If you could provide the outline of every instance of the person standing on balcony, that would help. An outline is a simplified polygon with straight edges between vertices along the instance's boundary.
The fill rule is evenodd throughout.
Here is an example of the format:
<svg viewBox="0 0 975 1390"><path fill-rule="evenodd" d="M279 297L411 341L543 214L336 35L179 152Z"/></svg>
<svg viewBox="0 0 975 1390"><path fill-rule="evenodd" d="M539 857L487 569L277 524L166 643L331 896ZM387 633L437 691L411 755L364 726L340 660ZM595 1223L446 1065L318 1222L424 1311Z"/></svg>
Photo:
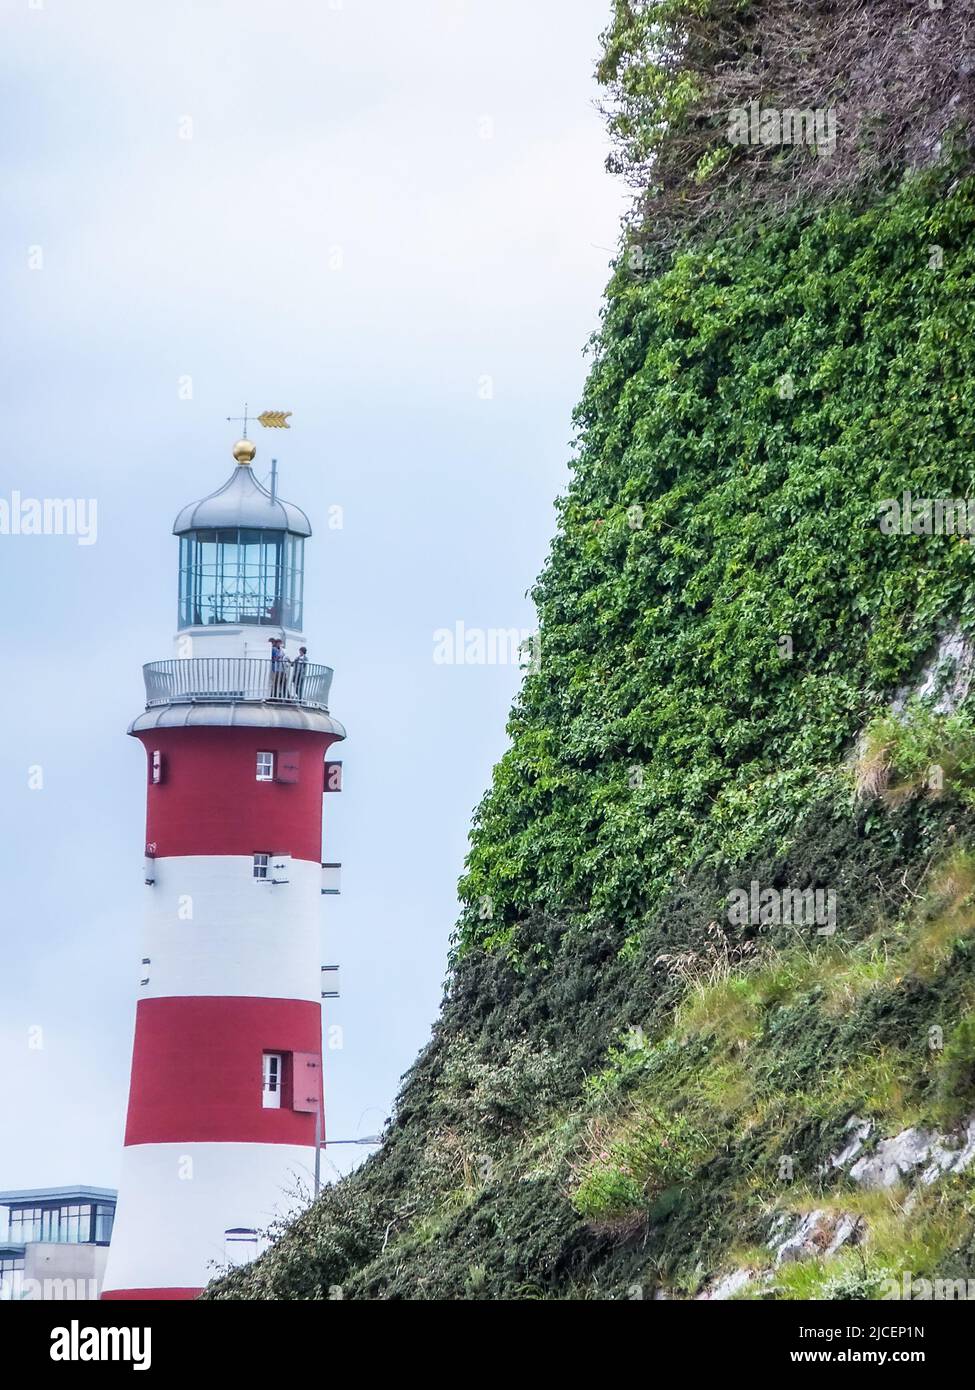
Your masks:
<svg viewBox="0 0 975 1390"><path fill-rule="evenodd" d="M269 638L271 646L271 698L282 698L286 692L285 679L285 666L284 645L281 639Z"/></svg>
<svg viewBox="0 0 975 1390"><path fill-rule="evenodd" d="M299 652L293 663L293 688L295 699L301 701L307 665L307 648L303 646L299 648Z"/></svg>

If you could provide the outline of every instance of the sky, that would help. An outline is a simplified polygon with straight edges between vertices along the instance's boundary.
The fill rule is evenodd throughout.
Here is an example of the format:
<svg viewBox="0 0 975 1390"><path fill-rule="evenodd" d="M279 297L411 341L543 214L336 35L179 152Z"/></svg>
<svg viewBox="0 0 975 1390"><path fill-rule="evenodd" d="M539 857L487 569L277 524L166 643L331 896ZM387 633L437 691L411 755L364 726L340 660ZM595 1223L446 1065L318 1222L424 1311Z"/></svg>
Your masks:
<svg viewBox="0 0 975 1390"><path fill-rule="evenodd" d="M177 618L176 511L225 481L243 407L293 411L289 433L254 431L259 479L278 457L280 493L307 511L315 532L306 547L305 620L311 659L335 667L330 709L345 726L343 794L326 798L326 858L343 863L342 896L323 900L323 960L341 965L341 998L327 1002L326 1109L331 1139L375 1134L439 1010L470 818L506 745L505 720L521 676L515 664L453 665L434 660L438 629L533 629L528 591L546 556L571 453L572 422L627 192L603 169L607 150L592 74L609 0L1 0L0 113L5 166L0 188L3 408L0 498L79 499L96 507L92 536L0 534L6 674L0 695L0 833L6 850L0 961L0 1189L67 1184L117 1186L140 955L145 794L144 752L124 731L143 706L142 663L170 657ZM369 1150L344 1145L328 1150L326 1172L345 1172Z"/></svg>

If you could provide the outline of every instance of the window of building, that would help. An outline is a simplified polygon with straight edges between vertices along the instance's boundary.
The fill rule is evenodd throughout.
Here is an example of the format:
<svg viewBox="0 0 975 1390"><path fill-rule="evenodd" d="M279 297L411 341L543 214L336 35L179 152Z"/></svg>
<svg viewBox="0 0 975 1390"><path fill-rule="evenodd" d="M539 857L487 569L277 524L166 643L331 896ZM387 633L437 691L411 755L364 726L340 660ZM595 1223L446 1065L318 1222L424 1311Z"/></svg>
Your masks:
<svg viewBox="0 0 975 1390"><path fill-rule="evenodd" d="M264 1053L263 1058L263 1108L280 1108L283 1071L283 1059L282 1054L272 1053Z"/></svg>
<svg viewBox="0 0 975 1390"><path fill-rule="evenodd" d="M10 1210L8 1225L9 1239L11 1244L25 1244L35 1242L62 1244L88 1243L97 1239L95 1210L90 1203L78 1204L50 1205L15 1208ZM98 1208L110 1213L113 1208Z"/></svg>
<svg viewBox="0 0 975 1390"><path fill-rule="evenodd" d="M269 871L270 853L255 853L253 857L253 876L255 880L266 881L269 876Z"/></svg>
<svg viewBox="0 0 975 1390"><path fill-rule="evenodd" d="M256 781L274 781L274 766L275 756L273 752L258 751L256 757Z"/></svg>
<svg viewBox="0 0 975 1390"><path fill-rule="evenodd" d="M93 1238L96 1244L106 1244L110 1242L114 1221L114 1206L99 1204L95 1210L95 1226Z"/></svg>
<svg viewBox="0 0 975 1390"><path fill-rule="evenodd" d="M41 1221L41 1209L33 1207L14 1208L10 1211L9 1224L10 1242L16 1244L23 1244L40 1239Z"/></svg>

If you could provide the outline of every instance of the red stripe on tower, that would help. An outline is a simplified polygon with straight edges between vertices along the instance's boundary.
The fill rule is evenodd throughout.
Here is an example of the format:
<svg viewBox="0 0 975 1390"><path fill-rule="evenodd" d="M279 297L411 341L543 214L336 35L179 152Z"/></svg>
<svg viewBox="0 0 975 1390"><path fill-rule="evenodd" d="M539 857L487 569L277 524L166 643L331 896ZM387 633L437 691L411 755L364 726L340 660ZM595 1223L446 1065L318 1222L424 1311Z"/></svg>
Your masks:
<svg viewBox="0 0 975 1390"><path fill-rule="evenodd" d="M315 1070L311 1092L308 1074L297 1070L309 1055L321 1059L320 1005L303 1000L207 997L145 999L138 1003L125 1144L166 1143L177 1139L207 1142L235 1141L313 1145L316 1125L315 1107L321 1094L321 1069ZM283 1058L279 1074L280 1103L277 1107L255 1106L255 1098L263 1095L263 1057L269 1053Z"/></svg>
<svg viewBox="0 0 975 1390"><path fill-rule="evenodd" d="M288 848L292 857L321 863L324 754L337 737L334 733L256 728L191 727L174 729L162 728L138 734L149 754L151 769L153 752L161 754L163 780L148 787L146 837L156 856L251 854L270 845L275 849ZM257 754L269 754L271 771L265 780L256 781Z"/></svg>

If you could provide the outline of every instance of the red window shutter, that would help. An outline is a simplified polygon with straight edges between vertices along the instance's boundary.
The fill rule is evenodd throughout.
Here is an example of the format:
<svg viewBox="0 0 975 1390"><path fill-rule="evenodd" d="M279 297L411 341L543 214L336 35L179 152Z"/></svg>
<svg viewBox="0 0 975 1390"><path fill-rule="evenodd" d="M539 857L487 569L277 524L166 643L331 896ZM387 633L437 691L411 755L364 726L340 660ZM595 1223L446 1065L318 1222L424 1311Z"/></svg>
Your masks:
<svg viewBox="0 0 975 1390"><path fill-rule="evenodd" d="M298 1112L313 1113L318 1111L321 1080L321 1063L318 1054L297 1052L293 1056L293 1095L292 1108Z"/></svg>
<svg viewBox="0 0 975 1390"><path fill-rule="evenodd" d="M276 755L276 781L283 783L295 783L299 782L300 754L296 751L280 752Z"/></svg>
<svg viewBox="0 0 975 1390"><path fill-rule="evenodd" d="M342 760L330 761L326 760L324 764L324 792L342 792Z"/></svg>

